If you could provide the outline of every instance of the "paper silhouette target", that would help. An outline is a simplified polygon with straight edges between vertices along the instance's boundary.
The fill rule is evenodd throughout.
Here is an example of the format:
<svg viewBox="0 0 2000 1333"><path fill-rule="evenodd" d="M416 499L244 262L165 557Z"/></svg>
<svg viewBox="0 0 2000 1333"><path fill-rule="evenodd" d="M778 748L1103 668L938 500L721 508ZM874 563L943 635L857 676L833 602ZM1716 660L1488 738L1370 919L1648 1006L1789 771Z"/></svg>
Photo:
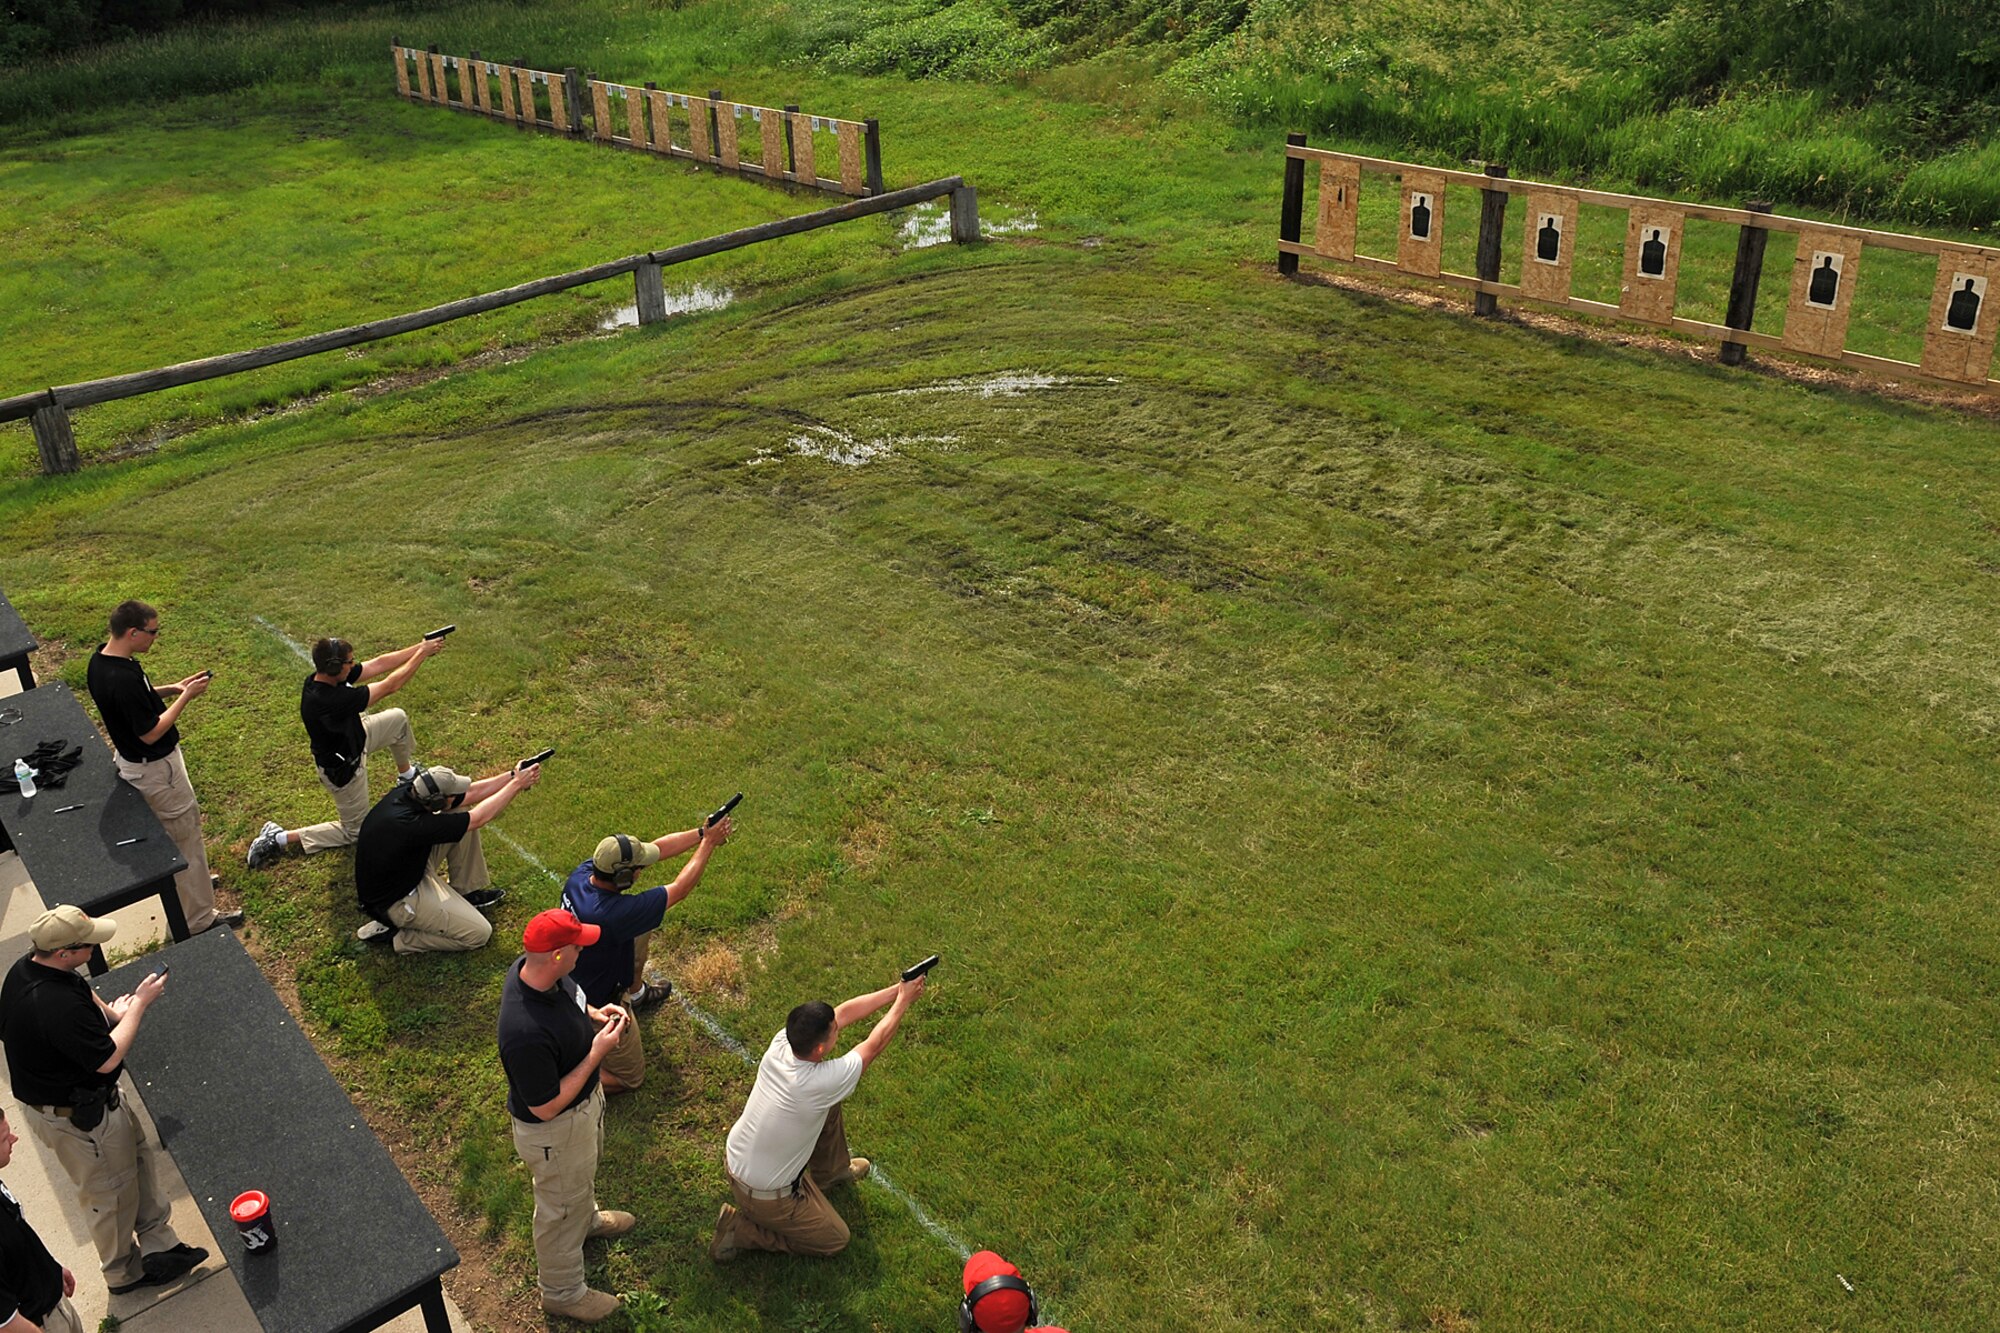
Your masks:
<svg viewBox="0 0 2000 1333"><path fill-rule="evenodd" d="M1793 281L1782 341L1786 349L1833 358L1841 357L1861 258L1861 239L1848 234L1808 230L1799 235L1793 269Z"/></svg>
<svg viewBox="0 0 2000 1333"><path fill-rule="evenodd" d="M1684 216L1676 210L1656 206L1634 207L1629 212L1620 310L1626 317L1656 324L1670 324L1674 315Z"/></svg>
<svg viewBox="0 0 2000 1333"><path fill-rule="evenodd" d="M2000 331L2000 313L1988 299L1994 279L2000 276L2000 256L1961 252L1941 254L1921 365L1925 373L1944 379L1975 385L1986 384L1993 361L1996 333Z"/></svg>
<svg viewBox="0 0 2000 1333"><path fill-rule="evenodd" d="M1441 270L1444 217L1444 178L1436 173L1421 171L1405 171L1402 176L1401 214L1403 223L1398 250L1397 266L1409 272L1435 278Z"/></svg>
<svg viewBox="0 0 2000 1333"><path fill-rule="evenodd" d="M1520 282L1522 296L1557 303L1567 302L1571 294L1572 268L1578 210L1576 197L1557 190L1534 190L1529 193Z"/></svg>

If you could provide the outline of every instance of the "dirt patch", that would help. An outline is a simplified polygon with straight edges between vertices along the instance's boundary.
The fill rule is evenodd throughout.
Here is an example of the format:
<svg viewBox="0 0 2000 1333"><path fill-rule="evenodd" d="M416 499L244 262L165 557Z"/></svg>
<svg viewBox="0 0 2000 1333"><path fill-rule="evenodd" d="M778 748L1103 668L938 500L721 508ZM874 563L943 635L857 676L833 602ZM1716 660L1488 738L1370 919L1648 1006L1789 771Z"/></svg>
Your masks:
<svg viewBox="0 0 2000 1333"><path fill-rule="evenodd" d="M741 999L742 962L738 952L723 943L711 943L699 952L677 964L681 985L689 994L706 998L721 996L733 1000Z"/></svg>
<svg viewBox="0 0 2000 1333"><path fill-rule="evenodd" d="M36 650L29 655L30 673L38 683L59 678L61 669L72 656L72 649L64 639L43 640Z"/></svg>

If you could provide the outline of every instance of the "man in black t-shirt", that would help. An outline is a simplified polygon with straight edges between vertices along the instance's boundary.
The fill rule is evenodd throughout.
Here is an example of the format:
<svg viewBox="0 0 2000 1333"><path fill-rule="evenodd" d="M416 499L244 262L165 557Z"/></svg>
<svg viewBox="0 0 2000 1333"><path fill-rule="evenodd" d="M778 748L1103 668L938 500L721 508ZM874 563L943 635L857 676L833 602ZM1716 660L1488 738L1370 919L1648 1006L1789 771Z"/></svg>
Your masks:
<svg viewBox="0 0 2000 1333"><path fill-rule="evenodd" d="M56 1261L25 1219L21 1205L4 1183L0 1183L0 1333L14 1333L25 1320L27 1327L53 1333L83 1333L81 1321L68 1299L75 1292L75 1275ZM9 1167L17 1137L0 1110L0 1170Z"/></svg>
<svg viewBox="0 0 2000 1333"><path fill-rule="evenodd" d="M119 1074L148 1007L162 995L166 978L157 972L143 979L132 993L106 1005L77 972L96 947L114 937L117 923L109 918L94 919L67 904L46 912L30 930L33 952L19 959L0 984L0 1030L13 1092L32 1131L61 1163L87 1216L107 1284L114 1294L177 1281L207 1257L207 1251L179 1242L154 1170L156 1150L119 1087Z"/></svg>
<svg viewBox="0 0 2000 1333"><path fill-rule="evenodd" d="M580 948L596 942L601 932L567 912L549 909L532 918L523 935L525 954L507 970L498 1022L498 1048L508 1084L508 1104L517 1151L532 1176L535 1203L533 1233L543 1309L594 1324L622 1307L619 1298L587 1286L582 1246L589 1239L624 1234L636 1224L632 1213L598 1210L593 1182L601 1150L604 1097L598 1069L617 1044L630 1016L619 1005L592 1007L571 977Z"/></svg>
<svg viewBox="0 0 2000 1333"><path fill-rule="evenodd" d="M303 683L300 711L319 779L334 799L339 819L293 830L267 821L248 849L248 865L256 870L280 854L310 854L353 844L369 807L368 754L389 747L397 763L399 781L413 776L414 737L406 713L398 707L368 714L366 709L404 687L424 660L443 649L444 639L425 640L357 664L352 646L341 638L318 639L311 651L315 670Z"/></svg>
<svg viewBox="0 0 2000 1333"><path fill-rule="evenodd" d="M393 935L397 953L466 951L484 946L493 927L479 912L500 902L505 894L491 888L478 830L498 816L519 792L537 784L540 765L527 765L476 781L444 768L419 768L410 780L397 784L363 819L356 845L354 869L358 903L371 920L356 933L366 941Z"/></svg>
<svg viewBox="0 0 2000 1333"><path fill-rule="evenodd" d="M113 744L118 774L140 792L188 864L175 878L177 896L190 933L199 933L216 924L241 925L240 910L218 915L214 903L214 886L203 843L200 809L179 746L177 721L186 705L206 692L211 674L203 671L170 685L155 687L135 657L153 649L162 628L158 612L147 603L131 600L121 603L110 616L108 640L93 653L87 665L87 686Z"/></svg>

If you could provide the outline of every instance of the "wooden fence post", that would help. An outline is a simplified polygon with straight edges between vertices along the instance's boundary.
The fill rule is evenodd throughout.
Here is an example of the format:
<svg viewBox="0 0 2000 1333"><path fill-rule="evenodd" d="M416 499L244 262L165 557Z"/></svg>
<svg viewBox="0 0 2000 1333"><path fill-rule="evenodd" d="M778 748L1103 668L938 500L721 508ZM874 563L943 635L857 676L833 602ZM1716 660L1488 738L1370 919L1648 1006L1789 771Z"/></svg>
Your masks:
<svg viewBox="0 0 2000 1333"><path fill-rule="evenodd" d="M51 390L47 406L36 408L32 415L32 428L44 474L52 475L79 471L80 463L68 414Z"/></svg>
<svg viewBox="0 0 2000 1333"><path fill-rule="evenodd" d="M880 195L884 190L878 120L871 118L864 120L865 186L866 192L871 195Z"/></svg>
<svg viewBox="0 0 2000 1333"><path fill-rule="evenodd" d="M799 109L799 104L788 104L783 109L785 114L784 129L785 171L788 176L797 177L797 159L793 128L794 118Z"/></svg>
<svg viewBox="0 0 2000 1333"><path fill-rule="evenodd" d="M721 154L720 127L717 108L722 96L722 90L712 88L709 92L709 103L707 111L709 134L708 141L712 157L719 162Z"/></svg>
<svg viewBox="0 0 2000 1333"><path fill-rule="evenodd" d="M952 191L950 198L950 213L951 237L954 243L963 244L980 241L980 227L978 215L976 189L970 185L962 185Z"/></svg>
<svg viewBox="0 0 2000 1333"><path fill-rule="evenodd" d="M665 319L667 315L661 265L648 261L640 264L634 271L637 321L641 326Z"/></svg>
<svg viewBox="0 0 2000 1333"><path fill-rule="evenodd" d="M564 91L569 133L574 137L583 137L583 102L579 71L574 67L566 67L564 71L565 81Z"/></svg>
<svg viewBox="0 0 2000 1333"><path fill-rule="evenodd" d="M1300 241L1305 177L1304 160L1286 156L1280 227L1280 240L1295 243ZM1278 259L1278 270L1281 275L1296 275L1299 264L1298 256L1281 250ZM1302 132L1291 132L1286 135L1287 146L1305 146L1308 137Z"/></svg>
<svg viewBox="0 0 2000 1333"><path fill-rule="evenodd" d="M1482 207L1476 261L1476 273L1481 281L1497 283L1500 274L1504 227L1509 195L1505 190L1482 189ZM1481 316L1493 316L1498 311L1498 296L1481 290L1475 294L1474 313ZM1503 163L1486 163L1483 174L1492 178L1506 178L1509 170Z"/></svg>
<svg viewBox="0 0 2000 1333"><path fill-rule="evenodd" d="M1763 261L1769 233L1765 228L1747 224L1740 227L1735 268L1724 323L1731 329L1747 330L1752 327ZM1728 366L1741 366L1747 358L1747 344L1725 340L1720 347L1719 362ZM1749 212L1771 213L1774 207L1770 202L1754 201L1744 205Z"/></svg>

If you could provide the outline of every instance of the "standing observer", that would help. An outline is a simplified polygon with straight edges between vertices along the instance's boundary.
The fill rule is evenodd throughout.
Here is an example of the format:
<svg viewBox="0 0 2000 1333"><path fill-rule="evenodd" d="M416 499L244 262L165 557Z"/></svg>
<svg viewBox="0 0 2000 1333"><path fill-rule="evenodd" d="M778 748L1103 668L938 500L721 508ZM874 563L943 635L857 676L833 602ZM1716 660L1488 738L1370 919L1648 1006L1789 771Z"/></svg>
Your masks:
<svg viewBox="0 0 2000 1333"><path fill-rule="evenodd" d="M108 640L94 651L87 665L87 686L114 746L116 771L141 794L188 864L174 879L177 894L189 933L201 933L216 924L241 925L241 911L217 914L214 901L214 884L204 848L199 805L180 749L177 722L186 706L206 692L210 676L203 671L170 685L155 687L135 657L154 648L162 629L158 611L144 601L130 600L121 603L110 616Z"/></svg>
<svg viewBox="0 0 2000 1333"><path fill-rule="evenodd" d="M825 1196L825 1189L864 1178L871 1167L867 1158L849 1157L841 1103L854 1091L865 1069L886 1049L905 1012L925 987L921 976L833 1006L816 1001L796 1006L763 1055L747 1105L726 1139L726 1170L735 1203L722 1205L709 1255L717 1262L728 1262L744 1248L824 1257L843 1250L851 1237L847 1225ZM841 1030L892 1004L889 1014L849 1054L832 1058Z"/></svg>
<svg viewBox="0 0 2000 1333"><path fill-rule="evenodd" d="M715 848L727 841L734 825L727 816L715 823L645 841L619 833L602 838L593 855L574 870L562 889L561 906L585 923L598 927L602 937L581 948L573 975L590 1004L600 1006L617 1003L628 1010L654 1006L670 994L670 986L653 986L643 979L652 933L661 925L665 912L688 895L699 881ZM645 1076L645 1058L637 1023L627 1023L623 1036L601 1071L605 1091L613 1094L638 1087ZM634 894L626 892L636 883L638 870L693 848L693 855L672 883Z"/></svg>
<svg viewBox="0 0 2000 1333"><path fill-rule="evenodd" d="M69 904L45 912L30 931L32 952L17 961L0 984L0 1028L13 1092L37 1138L52 1151L76 1188L111 1293L177 1281L207 1257L206 1251L178 1241L156 1177L155 1149L119 1088L118 1079L147 1009L161 996L166 978L158 973L144 977L132 993L105 1005L76 969L88 961L92 948L113 939L117 923L111 918L94 919Z"/></svg>
<svg viewBox="0 0 2000 1333"><path fill-rule="evenodd" d="M83 1333L82 1322L68 1299L75 1291L75 1274L55 1260L25 1218L19 1199L0 1181L0 1333ZM18 1138L0 1110L0 1170L9 1167Z"/></svg>
<svg viewBox="0 0 2000 1333"><path fill-rule="evenodd" d="M392 935L396 953L467 951L485 946L493 927L480 911L502 902L505 893L492 889L479 834L520 793L539 782L540 765L525 765L476 781L443 767L418 768L408 781L400 782L366 815L357 838L354 871L360 909L372 919L357 931L359 939L375 940Z"/></svg>
<svg viewBox="0 0 2000 1333"><path fill-rule="evenodd" d="M533 917L523 934L525 954L508 968L498 1020L498 1047L508 1085L508 1104L516 1149L531 1175L535 1202L533 1236L543 1309L587 1323L597 1322L622 1307L618 1297L588 1287L582 1250L587 1239L624 1235L637 1221L631 1213L598 1210L593 1184L601 1149L605 1096L599 1080L600 1068L631 1021L621 1006L591 1006L573 978L580 948L598 942L600 931L561 910L547 910Z"/></svg>
<svg viewBox="0 0 2000 1333"><path fill-rule="evenodd" d="M423 661L444 648L444 638L421 640L411 646L356 663L352 646L341 638L318 639L311 652L315 669L302 686L300 713L320 782L334 799L338 819L292 830L267 821L248 849L247 864L255 870L280 854L308 855L353 844L370 807L367 755L386 746L396 761L399 781L414 776L414 735L405 711L397 707L370 714L365 710L403 688Z"/></svg>

